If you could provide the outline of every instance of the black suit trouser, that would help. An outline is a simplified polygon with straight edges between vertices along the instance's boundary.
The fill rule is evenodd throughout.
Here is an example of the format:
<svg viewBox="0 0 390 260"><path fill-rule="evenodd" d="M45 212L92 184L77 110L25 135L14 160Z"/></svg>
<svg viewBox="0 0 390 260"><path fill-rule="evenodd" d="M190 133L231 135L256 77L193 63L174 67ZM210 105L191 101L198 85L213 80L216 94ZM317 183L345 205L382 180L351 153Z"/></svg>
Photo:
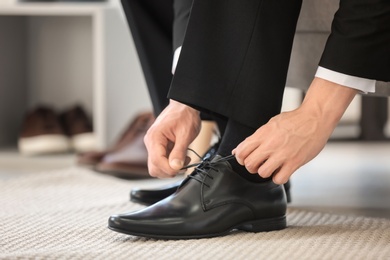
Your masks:
<svg viewBox="0 0 390 260"><path fill-rule="evenodd" d="M145 78L155 114L157 115L165 108L168 103L167 94L171 83L172 77L171 69L172 65L173 51L178 47L182 45L192 3L192 0L121 0L122 4L140 61Z"/></svg>
<svg viewBox="0 0 390 260"><path fill-rule="evenodd" d="M280 110L293 37L297 18L302 0L289 1L285 0L252 0L244 2L236 1L220 1L212 1L213 7L228 4L230 8L222 8L221 15L213 18L213 13L209 20L198 23L204 16L204 10L200 10L198 1L196 14L192 21L193 27L197 28L201 27L211 35L198 35L198 31L191 30L186 49L191 53L179 70L196 73L204 73L217 76L215 84L200 84L200 89L194 88L192 82L185 80L187 84L181 84L180 79L184 77L181 73L173 83L171 93L175 99L175 90L185 95L189 94L187 100L178 100L200 109L205 120L209 118L204 115L209 113L215 115L217 119L229 117L248 125L256 127L266 122L271 117L277 114ZM173 50L182 45L186 28L192 0L122 0L122 5L124 9L145 77L156 116L164 109L168 102L167 95L172 78L171 71ZM210 96L208 90L226 97L226 92L223 88L234 83L246 93L251 93L248 88L258 88L257 93L237 97L233 102L222 102L230 109L213 108L220 103L219 96ZM241 112L249 110L244 104L248 104L254 101L257 105L261 114ZM197 58L205 58L198 67L193 66ZM232 16L226 20L223 13L230 10ZM232 67L227 69L219 64L231 63ZM218 80L224 75L229 76L220 84ZM238 26L249 27L246 22L250 22L249 29L243 30ZM200 101L209 100L209 105L205 106ZM238 106L233 104L238 102L243 104ZM257 62L257 57L261 57L261 61ZM256 84L260 78L260 87ZM239 50L244 47L245 53ZM202 8L208 8L206 3ZM245 100L249 95L251 100ZM213 90L213 86L220 86ZM214 67L213 61L217 61ZM231 97L236 95L232 92ZM197 95L192 94L197 91Z"/></svg>
<svg viewBox="0 0 390 260"><path fill-rule="evenodd" d="M301 4L301 0L194 0L180 58L170 90L169 97L194 107L202 111L224 116L251 127L257 128L265 123L273 116L280 112L293 39Z"/></svg>

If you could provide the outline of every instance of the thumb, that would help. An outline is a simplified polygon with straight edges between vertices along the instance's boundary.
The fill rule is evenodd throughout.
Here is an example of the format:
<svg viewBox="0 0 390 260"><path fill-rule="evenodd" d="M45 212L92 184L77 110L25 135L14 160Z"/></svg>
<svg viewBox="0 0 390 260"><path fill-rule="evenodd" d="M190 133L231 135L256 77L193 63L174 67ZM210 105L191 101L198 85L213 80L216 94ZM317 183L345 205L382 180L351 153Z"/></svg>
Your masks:
<svg viewBox="0 0 390 260"><path fill-rule="evenodd" d="M176 142L169 156L169 164L172 169L179 171L185 164L186 159L187 155L187 151L188 145L184 143L180 142Z"/></svg>

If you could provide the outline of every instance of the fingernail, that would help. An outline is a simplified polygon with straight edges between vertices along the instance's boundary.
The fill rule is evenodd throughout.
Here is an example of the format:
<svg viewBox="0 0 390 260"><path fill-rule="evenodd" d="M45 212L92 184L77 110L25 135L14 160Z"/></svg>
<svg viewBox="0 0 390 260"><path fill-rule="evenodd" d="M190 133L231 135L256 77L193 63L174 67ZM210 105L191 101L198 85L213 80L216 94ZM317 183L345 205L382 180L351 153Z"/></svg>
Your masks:
<svg viewBox="0 0 390 260"><path fill-rule="evenodd" d="M174 160L171 160L170 164L171 168L176 169L181 169L183 166L183 162L181 160L177 159L172 159Z"/></svg>

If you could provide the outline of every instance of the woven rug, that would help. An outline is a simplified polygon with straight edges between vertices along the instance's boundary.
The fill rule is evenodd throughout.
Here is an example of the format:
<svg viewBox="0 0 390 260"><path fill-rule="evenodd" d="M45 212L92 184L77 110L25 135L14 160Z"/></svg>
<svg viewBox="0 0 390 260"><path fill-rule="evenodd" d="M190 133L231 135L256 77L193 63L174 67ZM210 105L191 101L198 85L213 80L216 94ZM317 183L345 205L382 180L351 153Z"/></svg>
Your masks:
<svg viewBox="0 0 390 260"><path fill-rule="evenodd" d="M292 208L288 210L288 228L281 231L262 233L235 232L225 237L203 239L168 241L141 238L117 233L107 229L107 220L109 215L139 209L143 207L128 201L128 194L131 187L161 184L153 181L125 181L101 175L85 169L71 168L57 171L29 175L0 182L0 259L179 259L390 259L390 220L304 211Z"/></svg>

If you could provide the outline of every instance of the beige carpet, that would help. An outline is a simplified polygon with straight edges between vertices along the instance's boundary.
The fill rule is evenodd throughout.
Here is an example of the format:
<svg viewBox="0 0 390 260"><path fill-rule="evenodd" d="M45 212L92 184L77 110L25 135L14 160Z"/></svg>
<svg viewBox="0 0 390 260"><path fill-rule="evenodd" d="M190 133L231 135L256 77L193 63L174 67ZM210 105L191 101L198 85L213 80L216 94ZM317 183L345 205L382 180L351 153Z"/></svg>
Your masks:
<svg viewBox="0 0 390 260"><path fill-rule="evenodd" d="M129 182L103 176L83 169L73 168L63 170L32 175L0 182L0 259L178 259L390 259L390 220L348 216L303 211L296 209L288 209L288 228L282 231L263 233L251 233L237 232L224 237L197 240L161 241L124 235L106 229L108 215L138 209L143 207L127 201L130 188L139 185L157 185L157 182Z"/></svg>

